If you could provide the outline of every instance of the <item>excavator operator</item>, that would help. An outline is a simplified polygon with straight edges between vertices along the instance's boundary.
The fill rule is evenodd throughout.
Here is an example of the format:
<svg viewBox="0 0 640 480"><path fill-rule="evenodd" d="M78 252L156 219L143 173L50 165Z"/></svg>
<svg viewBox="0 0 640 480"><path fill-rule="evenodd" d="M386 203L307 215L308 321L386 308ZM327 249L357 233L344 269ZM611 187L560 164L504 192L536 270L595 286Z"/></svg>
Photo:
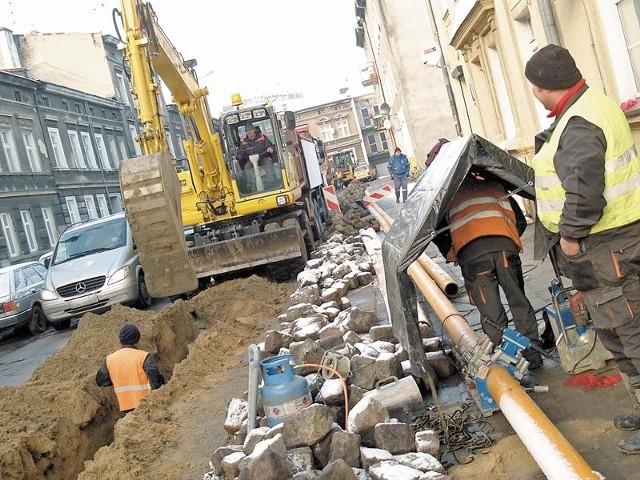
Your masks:
<svg viewBox="0 0 640 480"><path fill-rule="evenodd" d="M272 164L275 148L270 140L264 134L257 132L257 127L252 124L246 124L246 136L241 140L237 155L238 162L243 170L254 168L254 165L251 160L251 156L255 154L259 155L259 159L257 163L260 166Z"/></svg>
<svg viewBox="0 0 640 480"><path fill-rule="evenodd" d="M279 170L274 166L277 162L276 155L276 150L273 144L266 135L261 132L258 127L250 123L245 126L246 136L241 141L237 153L237 159L240 166L245 175L239 178L239 186L244 193L251 193L263 191L266 189L281 188L282 184L282 180L279 174Z"/></svg>

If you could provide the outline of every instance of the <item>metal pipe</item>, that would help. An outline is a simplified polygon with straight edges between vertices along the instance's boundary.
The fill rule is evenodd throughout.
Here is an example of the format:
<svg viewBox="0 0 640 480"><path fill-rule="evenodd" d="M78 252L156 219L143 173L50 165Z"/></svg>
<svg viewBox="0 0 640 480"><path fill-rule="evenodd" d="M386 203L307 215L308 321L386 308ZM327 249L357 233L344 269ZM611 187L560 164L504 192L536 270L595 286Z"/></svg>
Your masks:
<svg viewBox="0 0 640 480"><path fill-rule="evenodd" d="M538 0L537 2L541 17L545 34L549 43L553 44L560 45L558 30L552 5L550 0Z"/></svg>
<svg viewBox="0 0 640 480"><path fill-rule="evenodd" d="M575 480L573 479L602 480L602 476L593 470L526 393L523 388L502 366L495 364L489 367L486 380L488 390L515 431L540 468L550 480ZM458 312L434 281L421 266L420 262L413 262L408 268L407 273L430 305L457 346L462 350L478 345L479 337L467 322Z"/></svg>
<svg viewBox="0 0 640 480"><path fill-rule="evenodd" d="M257 412L258 394L260 375L260 351L258 346L254 344L250 344L248 352L249 368L248 403L248 421L247 428L249 432L256 427Z"/></svg>
<svg viewBox="0 0 640 480"><path fill-rule="evenodd" d="M427 271L430 277L434 279L439 288L450 298L452 298L458 295L460 287L456 281L434 261L424 253L418 259L423 268ZM370 211L376 216L383 230L386 232L390 229L393 222L390 216L375 203L369 206Z"/></svg>

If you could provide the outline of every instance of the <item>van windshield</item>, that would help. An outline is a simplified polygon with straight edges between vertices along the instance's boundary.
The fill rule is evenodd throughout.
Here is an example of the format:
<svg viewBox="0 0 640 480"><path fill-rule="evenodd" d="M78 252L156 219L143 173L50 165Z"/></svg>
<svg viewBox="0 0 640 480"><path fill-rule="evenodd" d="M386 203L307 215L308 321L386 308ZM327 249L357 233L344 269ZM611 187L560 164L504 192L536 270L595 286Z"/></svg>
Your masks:
<svg viewBox="0 0 640 480"><path fill-rule="evenodd" d="M83 228L76 229L63 233L58 242L52 261L52 265L60 264L69 260L91 254L123 247L126 245L126 230L127 226L125 217L122 217L96 224L89 225Z"/></svg>

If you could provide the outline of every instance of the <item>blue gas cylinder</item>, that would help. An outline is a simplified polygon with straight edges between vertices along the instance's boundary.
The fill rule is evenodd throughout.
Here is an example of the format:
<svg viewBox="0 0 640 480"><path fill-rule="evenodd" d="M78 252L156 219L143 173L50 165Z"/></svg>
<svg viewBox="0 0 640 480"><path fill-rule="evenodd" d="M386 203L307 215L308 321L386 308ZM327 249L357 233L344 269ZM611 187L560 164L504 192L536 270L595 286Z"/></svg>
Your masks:
<svg viewBox="0 0 640 480"><path fill-rule="evenodd" d="M312 404L311 395L307 381L302 377L294 374L291 364L291 355L286 354L271 357L261 361L261 366L264 383L261 392L261 396L268 427L272 427L285 421L288 417L296 415L304 408Z"/></svg>

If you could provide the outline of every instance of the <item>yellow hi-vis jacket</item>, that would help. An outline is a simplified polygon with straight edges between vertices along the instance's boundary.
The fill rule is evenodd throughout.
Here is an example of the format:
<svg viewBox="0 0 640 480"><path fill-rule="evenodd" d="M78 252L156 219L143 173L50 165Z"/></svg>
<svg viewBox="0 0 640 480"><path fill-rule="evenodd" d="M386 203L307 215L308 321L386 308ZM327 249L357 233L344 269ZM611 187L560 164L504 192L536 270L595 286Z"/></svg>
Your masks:
<svg viewBox="0 0 640 480"><path fill-rule="evenodd" d="M471 184L465 181L460 187L449 206L447 220L449 224L452 243L452 249L447 256L447 261L456 261L457 253L470 242L478 238L488 236L502 236L511 238L518 247L519 251L522 252L522 246L516 224L516 216L511 206L508 198L497 201L506 195L504 188L501 184L493 182L481 182L477 184Z"/></svg>
<svg viewBox="0 0 640 480"><path fill-rule="evenodd" d="M532 165L535 172L535 187L538 218L547 230L557 234L565 199L565 192L556 173L553 161L563 132L569 120L573 117L578 116L597 126L603 131L606 141L604 185L603 195L606 201L602 217L590 230L590 234L630 224L640 219L640 210L637 206L637 200L640 196L640 162L627 121L620 107L602 93L590 88L567 109L558 122L550 138L533 158Z"/></svg>
<svg viewBox="0 0 640 480"><path fill-rule="evenodd" d="M118 402L120 411L127 411L137 407L141 399L150 393L151 387L148 377L143 368L143 365L148 352L138 349L125 347L111 354L106 357L106 363Z"/></svg>

